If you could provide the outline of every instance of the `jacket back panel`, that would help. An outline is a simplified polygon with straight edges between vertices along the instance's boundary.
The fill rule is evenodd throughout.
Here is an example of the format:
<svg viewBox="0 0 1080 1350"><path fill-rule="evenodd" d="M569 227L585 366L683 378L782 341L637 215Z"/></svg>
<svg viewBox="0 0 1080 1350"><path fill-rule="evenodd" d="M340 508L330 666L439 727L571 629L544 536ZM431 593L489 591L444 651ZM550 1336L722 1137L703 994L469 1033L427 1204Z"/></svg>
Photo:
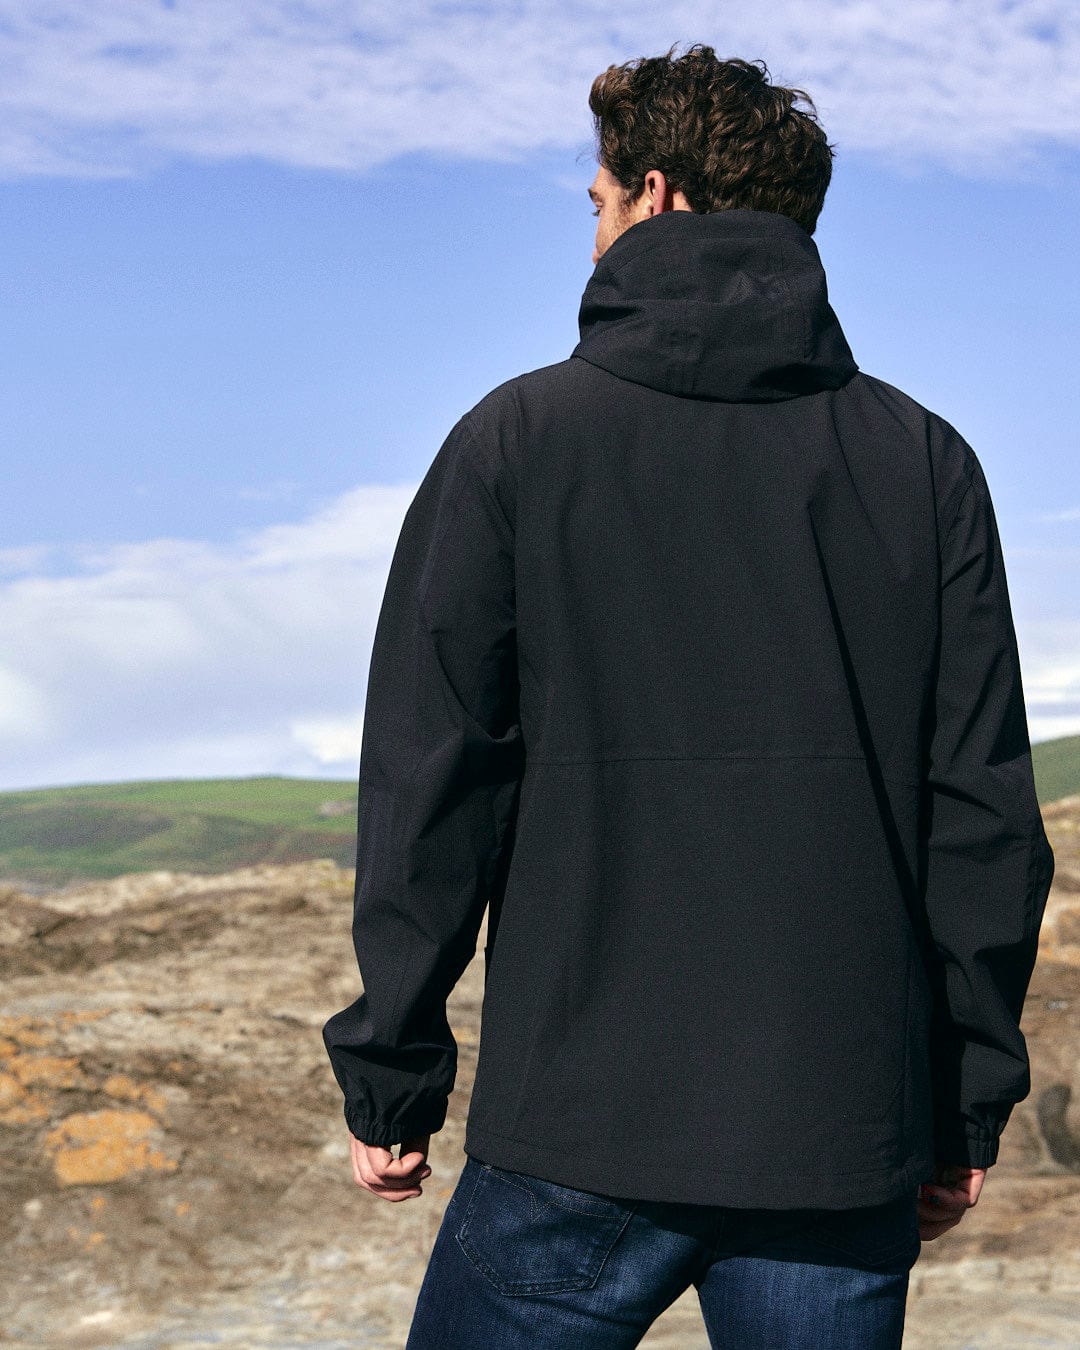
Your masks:
<svg viewBox="0 0 1080 1350"><path fill-rule="evenodd" d="M729 1204L871 1204L933 1173L926 1039L931 1005L917 908L923 724L937 646L938 533L943 501L961 489L960 452L943 448L935 460L928 413L889 386L859 373L842 388L758 404L687 398L629 381L576 357L501 385L472 412L483 441L501 446L513 480L520 713L526 760L505 894L490 918L484 1028L465 1147L486 1159L611 1193L628 1193L627 1172L673 1154L696 1160L685 1198Z"/></svg>

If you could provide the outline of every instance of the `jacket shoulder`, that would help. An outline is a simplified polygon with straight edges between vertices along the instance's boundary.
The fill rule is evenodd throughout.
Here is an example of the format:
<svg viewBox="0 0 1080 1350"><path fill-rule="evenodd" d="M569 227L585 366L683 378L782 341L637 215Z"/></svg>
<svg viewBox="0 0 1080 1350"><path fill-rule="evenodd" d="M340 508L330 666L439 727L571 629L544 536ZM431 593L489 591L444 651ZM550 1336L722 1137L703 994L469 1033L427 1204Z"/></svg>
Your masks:
<svg viewBox="0 0 1080 1350"><path fill-rule="evenodd" d="M580 383L585 363L569 358L513 376L495 387L468 410L461 420L470 434L475 459L490 488L500 500L509 517L513 519L523 446L529 431L553 410L564 407L572 389Z"/></svg>
<svg viewBox="0 0 1080 1350"><path fill-rule="evenodd" d="M520 430L523 420L531 420L537 411L549 407L580 381L583 363L573 358L568 358L522 373L499 384L475 404L465 416L478 436Z"/></svg>
<svg viewBox="0 0 1080 1350"><path fill-rule="evenodd" d="M860 371L844 388L851 398L860 400L878 417L884 417L917 442L926 455L932 479L940 536L944 537L955 518L979 463L974 450L952 424L939 414L929 409L901 389L879 378Z"/></svg>

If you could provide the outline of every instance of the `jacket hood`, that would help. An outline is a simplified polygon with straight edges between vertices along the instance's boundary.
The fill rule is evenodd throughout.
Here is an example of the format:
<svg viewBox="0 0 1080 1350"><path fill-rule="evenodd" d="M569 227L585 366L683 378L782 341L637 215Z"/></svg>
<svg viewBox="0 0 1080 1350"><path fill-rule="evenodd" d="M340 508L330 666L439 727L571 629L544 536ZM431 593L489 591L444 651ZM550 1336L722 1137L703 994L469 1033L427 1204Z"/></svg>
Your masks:
<svg viewBox="0 0 1080 1350"><path fill-rule="evenodd" d="M779 213L736 209L705 213L669 211L638 221L617 237L600 258L583 294L578 318L580 341L571 353L622 378L670 393L729 401L772 401L843 386L858 369L828 298L825 275L814 240L798 223Z"/></svg>

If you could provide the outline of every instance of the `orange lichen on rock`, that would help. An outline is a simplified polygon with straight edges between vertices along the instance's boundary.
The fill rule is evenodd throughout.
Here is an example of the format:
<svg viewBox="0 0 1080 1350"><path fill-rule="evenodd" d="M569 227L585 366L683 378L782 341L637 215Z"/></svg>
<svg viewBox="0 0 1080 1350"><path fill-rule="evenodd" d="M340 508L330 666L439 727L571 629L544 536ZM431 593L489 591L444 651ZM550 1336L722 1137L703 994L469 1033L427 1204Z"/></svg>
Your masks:
<svg viewBox="0 0 1080 1350"><path fill-rule="evenodd" d="M18 1077L9 1072L0 1072L0 1122L9 1125L18 1125L46 1119L49 1114L48 1103L40 1094L28 1091Z"/></svg>
<svg viewBox="0 0 1080 1350"><path fill-rule="evenodd" d="M90 1087L91 1083L82 1070L77 1057L66 1057L51 1055L36 1055L21 1053L8 1059L6 1069L25 1086L36 1084L47 1087L60 1088Z"/></svg>
<svg viewBox="0 0 1080 1350"><path fill-rule="evenodd" d="M25 1090L20 1082L14 1075L4 1072L0 1072L0 1113L21 1099L25 1094Z"/></svg>
<svg viewBox="0 0 1080 1350"><path fill-rule="evenodd" d="M2 1061L3 1069L0 1073L0 1122L9 1125L29 1124L49 1118L54 1100L50 1090L89 1087L91 1083L82 1070L77 1057L31 1054L20 1050ZM44 1091L31 1091L32 1086Z"/></svg>
<svg viewBox="0 0 1080 1350"><path fill-rule="evenodd" d="M151 1083L138 1083L126 1074L116 1073L107 1078L102 1085L102 1090L108 1095L117 1099L140 1102L157 1115L161 1117L167 1109L168 1103L166 1097Z"/></svg>
<svg viewBox="0 0 1080 1350"><path fill-rule="evenodd" d="M161 1133L158 1121L146 1111L136 1110L105 1109L100 1111L77 1113L68 1116L45 1136L45 1146L51 1153L56 1178L61 1185L100 1184L116 1181L133 1174L150 1171L175 1171L179 1162L156 1145Z"/></svg>
<svg viewBox="0 0 1080 1350"><path fill-rule="evenodd" d="M22 1045L37 1048L46 1047L55 1039L54 1035L40 1029L39 1019L22 1016L0 1016L0 1035L14 1040Z"/></svg>

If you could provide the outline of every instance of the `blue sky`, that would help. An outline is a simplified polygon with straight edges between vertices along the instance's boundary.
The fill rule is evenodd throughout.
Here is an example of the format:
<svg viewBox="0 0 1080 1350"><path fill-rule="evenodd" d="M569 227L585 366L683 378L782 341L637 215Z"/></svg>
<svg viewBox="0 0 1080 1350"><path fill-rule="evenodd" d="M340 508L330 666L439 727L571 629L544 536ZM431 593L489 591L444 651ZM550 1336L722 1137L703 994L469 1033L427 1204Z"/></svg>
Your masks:
<svg viewBox="0 0 1080 1350"><path fill-rule="evenodd" d="M0 787L259 772L355 776L371 637L397 529L418 482L450 426L496 383L570 353L596 225L585 192L595 170L586 100L590 78L608 63L700 39L725 55L764 56L775 79L809 89L837 151L834 179L816 236L836 309L861 368L898 385L953 423L977 450L992 489L1006 556L1033 740L1080 731L1080 471L1076 459L1077 171L1080 166L1080 24L1065 4L912 3L903 23L884 4L780 4L756 20L725 6L676 5L661 23L635 3L621 9L616 27L596 4L402 4L376 20L355 3L149 4L117 2L103 15L60 3L0 6L3 125L0 154L3 452L7 493L0 557Z"/></svg>

